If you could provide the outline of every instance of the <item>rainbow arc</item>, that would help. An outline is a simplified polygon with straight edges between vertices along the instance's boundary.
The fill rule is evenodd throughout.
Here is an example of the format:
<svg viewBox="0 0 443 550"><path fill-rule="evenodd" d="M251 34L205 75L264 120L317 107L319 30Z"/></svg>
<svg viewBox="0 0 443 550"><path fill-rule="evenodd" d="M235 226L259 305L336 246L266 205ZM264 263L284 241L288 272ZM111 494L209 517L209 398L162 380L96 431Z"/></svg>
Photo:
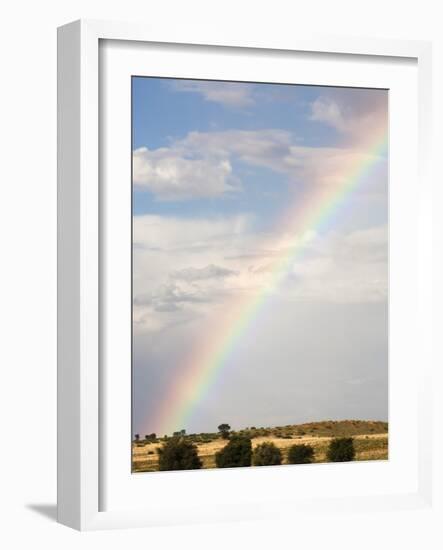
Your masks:
<svg viewBox="0 0 443 550"><path fill-rule="evenodd" d="M286 211L271 234L278 235L290 235L289 245L282 246L280 241L264 243L264 248L278 251L271 259L268 268L269 275L259 287L250 293L242 293L225 305L216 326L208 334L208 339L194 343L190 352L183 362L178 379L173 380L158 410L146 420L146 425L157 426L157 433L168 434L187 426L195 409L216 383L239 343L246 333L254 320L259 316L268 300L273 296L291 270L294 263L299 258L310 242L310 235L315 233L328 224L369 173L386 157L388 146L388 135L385 127L373 133L361 155L352 155L346 156L331 185L319 185L317 190L302 200L298 198Z"/></svg>

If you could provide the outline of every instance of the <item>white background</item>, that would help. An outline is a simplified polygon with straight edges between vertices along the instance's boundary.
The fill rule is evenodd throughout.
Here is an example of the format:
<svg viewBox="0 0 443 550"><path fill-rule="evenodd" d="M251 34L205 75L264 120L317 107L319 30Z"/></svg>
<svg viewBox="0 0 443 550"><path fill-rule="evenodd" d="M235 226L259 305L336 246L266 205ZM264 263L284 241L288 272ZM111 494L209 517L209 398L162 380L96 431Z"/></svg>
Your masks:
<svg viewBox="0 0 443 550"><path fill-rule="evenodd" d="M282 522L242 523L233 525L199 526L80 534L56 524L46 516L55 516L56 353L56 26L80 17L146 21L160 20L173 26L185 26L190 30L202 26L211 34L210 27L241 30L253 25L265 34L309 28L320 33L425 39L434 39L434 97L443 97L443 38L438 3L425 0L418 2L374 0L363 2L347 0L301 2L217 1L180 0L159 2L99 0L53 2L41 0L37 2L15 2L2 10L1 48L2 58L2 83L0 87L1 168L0 229L1 240L0 301L1 335L0 364L3 377L0 386L1 449L0 458L0 544L6 548L44 547L49 548L119 548L135 544L163 549L176 548L270 548L301 545L311 548L342 548L439 548L442 544L442 530L435 518L443 518L441 474L437 470L436 479L439 489L435 513L404 512L367 517L360 515L349 517L329 515ZM443 250L443 217L437 208L443 204L441 186L434 197L435 210L436 250ZM442 143L441 99L434 112L436 143ZM437 459L442 465L441 428L442 405L437 401L435 405L439 421L434 427L440 438ZM436 287L435 326L442 325L442 291ZM441 167L435 165L435 181L443 182ZM436 265L435 280L443 280L442 266ZM436 360L443 364L441 350L436 346Z"/></svg>
<svg viewBox="0 0 443 550"><path fill-rule="evenodd" d="M334 498L364 495L388 495L412 492L417 489L418 475L417 386L420 382L416 357L420 357L418 299L416 226L420 224L417 206L422 198L416 184L417 63L355 56L334 57L299 53L281 56L277 53L212 52L195 49L181 50L141 44L131 46L125 41L103 41L100 62L102 67L101 98L103 106L101 127L103 224L102 229L103 270L101 282L103 303L101 351L105 401L102 411L103 472L101 510L144 509L151 519L164 508L171 523L181 520L184 511L191 510L198 516L208 512L207 503L216 498L219 513L238 518L253 501L266 509L269 501L272 513L292 507L291 513L300 513L311 498ZM389 222L390 244L389 272L390 284L389 307L389 462L354 463L354 467L326 464L319 468L250 468L246 471L215 470L176 475L167 472L131 476L128 431L131 423L130 370L122 367L131 355L131 260L131 196L123 182L131 180L131 164L128 160L128 137L131 132L131 78L133 74L192 77L275 82L295 82L389 88L389 181L390 203ZM406 250L403 245L406 240L410 243Z"/></svg>

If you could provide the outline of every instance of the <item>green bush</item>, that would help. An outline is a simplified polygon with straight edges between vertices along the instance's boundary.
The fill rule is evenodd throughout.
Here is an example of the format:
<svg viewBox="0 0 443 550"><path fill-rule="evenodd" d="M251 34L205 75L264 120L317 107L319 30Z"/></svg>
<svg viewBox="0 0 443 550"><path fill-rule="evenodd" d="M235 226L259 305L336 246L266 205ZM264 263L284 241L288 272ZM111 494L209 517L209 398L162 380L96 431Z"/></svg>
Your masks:
<svg viewBox="0 0 443 550"><path fill-rule="evenodd" d="M231 438L225 447L218 452L215 456L216 466L219 468L242 467L247 466L251 466L252 449L251 440L246 437L236 435L231 437Z"/></svg>
<svg viewBox="0 0 443 550"><path fill-rule="evenodd" d="M354 460L355 456L355 451L353 438L336 438L331 440L327 453L327 460L330 462L343 462L350 461Z"/></svg>
<svg viewBox="0 0 443 550"><path fill-rule="evenodd" d="M301 444L295 444L290 447L288 451L288 464L307 464L313 462L314 454L314 450L311 445Z"/></svg>
<svg viewBox="0 0 443 550"><path fill-rule="evenodd" d="M282 457L281 452L273 443L268 442L264 442L256 447L253 453L253 464L257 466L280 465L282 461Z"/></svg>
<svg viewBox="0 0 443 550"><path fill-rule="evenodd" d="M175 437L168 440L162 447L157 449L159 457L159 471L176 470L185 470L200 469L202 466L202 462L198 456L197 447L192 443L182 438Z"/></svg>

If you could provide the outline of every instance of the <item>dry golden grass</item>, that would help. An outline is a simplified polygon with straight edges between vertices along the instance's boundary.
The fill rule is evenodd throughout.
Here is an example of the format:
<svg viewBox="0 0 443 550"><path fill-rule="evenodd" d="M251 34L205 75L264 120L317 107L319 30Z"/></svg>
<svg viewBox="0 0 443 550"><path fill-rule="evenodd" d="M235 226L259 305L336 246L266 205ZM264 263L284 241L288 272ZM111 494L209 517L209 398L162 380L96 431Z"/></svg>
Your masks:
<svg viewBox="0 0 443 550"><path fill-rule="evenodd" d="M388 456L388 435L386 423L362 422L345 421L337 423L330 422L316 423L272 429L270 435L254 437L252 441L253 449L258 445L264 442L273 442L283 453L283 463L287 463L287 451L290 446L303 443L311 445L315 451L314 463L326 462L326 453L330 440L335 437L353 436L356 452L356 460L362 461L373 460L386 460ZM133 444L133 472L158 471L158 456L157 449L164 443L160 442L152 443L139 442ZM203 463L203 468L215 468L215 454L225 446L227 441L217 437L212 442L196 443L199 455ZM285 437L277 437L274 432L281 434L283 430ZM295 435L304 431L306 435ZM288 435L290 430L292 435Z"/></svg>

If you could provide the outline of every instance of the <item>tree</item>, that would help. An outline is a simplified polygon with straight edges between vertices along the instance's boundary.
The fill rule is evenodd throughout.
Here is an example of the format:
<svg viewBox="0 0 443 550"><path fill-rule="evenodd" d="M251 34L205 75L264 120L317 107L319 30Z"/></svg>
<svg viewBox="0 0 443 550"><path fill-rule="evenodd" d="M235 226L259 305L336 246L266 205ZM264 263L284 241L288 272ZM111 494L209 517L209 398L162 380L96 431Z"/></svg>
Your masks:
<svg viewBox="0 0 443 550"><path fill-rule="evenodd" d="M182 438L175 437L170 439L159 448L157 450L159 457L159 471L176 470L187 470L200 469L202 466L202 462L198 455L197 448L193 443Z"/></svg>
<svg viewBox="0 0 443 550"><path fill-rule="evenodd" d="M231 428L229 424L225 423L223 423L218 426L218 429L223 439L229 439L229 433Z"/></svg>
<svg viewBox="0 0 443 550"><path fill-rule="evenodd" d="M353 438L336 438L331 440L327 453L327 458L329 462L341 462L352 461L355 457L355 453L354 442Z"/></svg>
<svg viewBox="0 0 443 550"><path fill-rule="evenodd" d="M236 435L231 438L224 448L219 451L215 456L216 466L220 468L251 466L252 447L250 438L243 436Z"/></svg>
<svg viewBox="0 0 443 550"><path fill-rule="evenodd" d="M140 437L138 433L134 435L134 439L137 443L139 441Z"/></svg>
<svg viewBox="0 0 443 550"><path fill-rule="evenodd" d="M301 444L297 444L290 447L288 453L288 464L305 464L312 463L314 455L314 450L311 445Z"/></svg>
<svg viewBox="0 0 443 550"><path fill-rule="evenodd" d="M256 447L253 453L253 464L257 466L280 465L282 461L282 457L281 452L273 443L269 442L264 442Z"/></svg>

